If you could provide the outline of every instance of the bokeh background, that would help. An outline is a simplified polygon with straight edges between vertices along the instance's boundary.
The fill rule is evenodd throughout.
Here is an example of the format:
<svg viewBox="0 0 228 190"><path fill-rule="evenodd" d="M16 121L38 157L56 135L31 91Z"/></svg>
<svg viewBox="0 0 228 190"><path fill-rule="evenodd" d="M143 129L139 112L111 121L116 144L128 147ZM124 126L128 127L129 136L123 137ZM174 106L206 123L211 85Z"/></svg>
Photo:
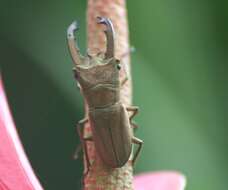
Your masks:
<svg viewBox="0 0 228 190"><path fill-rule="evenodd" d="M135 173L160 170L178 170L186 175L188 182L187 190L227 190L228 152L227 92L228 72L227 59L228 7L225 1L195 0L178 0L174 1L162 0L155 0L151 1L128 1L127 5L129 14L130 34L131 45L135 46L137 50L132 56L132 67L134 86L134 104L140 106L141 112L136 118L137 123L141 126L136 135L146 142L142 153L135 169ZM86 41L86 0L56 1L52 0L46 1L25 0L15 1L10 0L6 1L1 0L0 13L0 66L13 115L21 138L32 165L46 190L79 189L82 170L82 159L72 161L72 155L79 140L74 127L77 121L83 117L83 100L76 86L72 73L72 62L67 49L66 38L66 28L75 19L79 20L81 28L78 34L81 49L85 53Z"/></svg>

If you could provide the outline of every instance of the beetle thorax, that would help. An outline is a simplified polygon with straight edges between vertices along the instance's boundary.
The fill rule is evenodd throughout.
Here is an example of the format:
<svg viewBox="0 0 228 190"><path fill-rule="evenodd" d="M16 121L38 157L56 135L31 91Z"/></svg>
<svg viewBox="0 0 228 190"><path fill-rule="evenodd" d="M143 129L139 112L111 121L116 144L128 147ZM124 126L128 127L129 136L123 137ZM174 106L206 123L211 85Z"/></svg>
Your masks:
<svg viewBox="0 0 228 190"><path fill-rule="evenodd" d="M82 66L78 66L76 69L78 76L78 81L81 87L83 94L85 97L88 104L89 108L104 108L119 102L120 97L119 92L119 71L117 67L118 62L114 59L104 60L96 57L90 58L92 57L87 57L85 61L86 63Z"/></svg>

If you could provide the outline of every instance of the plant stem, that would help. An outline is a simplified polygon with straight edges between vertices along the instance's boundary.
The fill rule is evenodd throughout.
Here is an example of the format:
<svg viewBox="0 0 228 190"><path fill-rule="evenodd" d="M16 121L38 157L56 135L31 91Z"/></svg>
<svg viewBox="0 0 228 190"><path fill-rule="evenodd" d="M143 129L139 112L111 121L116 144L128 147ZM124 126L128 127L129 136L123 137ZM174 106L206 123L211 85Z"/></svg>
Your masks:
<svg viewBox="0 0 228 190"><path fill-rule="evenodd" d="M128 81L124 85L121 91L121 99L122 103L126 105L130 105L132 100L131 91L130 61L128 54L122 58L120 57L128 52L129 52L128 33L128 26L126 10L126 4L124 0L88 0L87 20L88 26L88 45L89 51L93 53L104 52L106 47L106 39L104 35L102 27L96 23L97 16L100 16L110 18L114 26L115 32L115 43L116 45L115 50L116 54L115 57L121 59L123 69L121 69L120 80L124 80L127 75ZM88 149L89 159L92 164L88 174L84 178L84 190L129 190L133 189L132 185L133 175L133 171L131 161L121 168L113 169L104 165L96 153L96 151L93 142L89 142L87 145ZM89 124L85 126L84 136L88 136L91 135L91 130ZM85 172L86 170L86 161L85 164ZM87 107L85 110L87 111Z"/></svg>

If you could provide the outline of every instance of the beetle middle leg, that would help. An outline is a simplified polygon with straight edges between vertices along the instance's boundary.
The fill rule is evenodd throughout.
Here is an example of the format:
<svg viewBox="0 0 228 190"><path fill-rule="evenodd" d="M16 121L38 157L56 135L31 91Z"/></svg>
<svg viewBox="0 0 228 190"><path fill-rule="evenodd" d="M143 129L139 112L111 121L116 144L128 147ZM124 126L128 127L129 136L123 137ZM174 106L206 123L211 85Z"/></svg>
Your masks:
<svg viewBox="0 0 228 190"><path fill-rule="evenodd" d="M78 159L79 156L78 156L81 150L82 150L82 145L80 144L83 144L82 141L83 143L83 136L84 138L83 132L84 124L89 121L87 120L89 119L85 118L81 120L80 120L77 125L77 131L79 135L81 143L77 146L73 156L73 159L76 159L74 160Z"/></svg>
<svg viewBox="0 0 228 190"><path fill-rule="evenodd" d="M92 136L86 137L84 137L84 126L86 122L87 124L88 120L89 119L85 118L81 120L78 123L77 128L80 139L85 155L86 162L87 164L87 171L85 173L86 176L89 171L89 169L91 165L89 159L88 152L87 148L86 141L90 141L94 140L92 138Z"/></svg>
<svg viewBox="0 0 228 190"><path fill-rule="evenodd" d="M138 124L137 126L132 120L134 116L138 113L139 109L137 106L130 106L125 108L127 109L125 110L132 112L132 114L129 118L131 124L134 129L138 128Z"/></svg>
<svg viewBox="0 0 228 190"><path fill-rule="evenodd" d="M133 167L134 165L136 160L142 148L143 142L142 140L138 138L133 136L132 139L132 143L139 145L139 146L136 151L136 152L133 157L132 162Z"/></svg>

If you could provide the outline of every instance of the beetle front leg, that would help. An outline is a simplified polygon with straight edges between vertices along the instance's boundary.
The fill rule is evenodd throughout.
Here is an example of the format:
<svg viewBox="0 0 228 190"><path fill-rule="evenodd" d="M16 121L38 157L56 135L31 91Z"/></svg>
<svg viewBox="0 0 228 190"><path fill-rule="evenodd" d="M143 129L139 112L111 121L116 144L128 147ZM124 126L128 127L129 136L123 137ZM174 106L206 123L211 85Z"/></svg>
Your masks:
<svg viewBox="0 0 228 190"><path fill-rule="evenodd" d="M122 78L122 82L121 80L120 85L122 88L128 80L128 77L126 75L123 80Z"/></svg>
<svg viewBox="0 0 228 190"><path fill-rule="evenodd" d="M127 67L123 67L125 75L124 77L120 82L120 87L122 88L128 80L129 80L128 75L126 68ZM127 56L131 53L135 51L135 48L133 47L131 47L128 51L124 53L120 56L119 60L121 60ZM122 68L121 63L121 61L119 61L118 66L119 70Z"/></svg>
<svg viewBox="0 0 228 190"><path fill-rule="evenodd" d="M124 73L124 77L120 82L120 88L122 89L124 85L125 85L128 80L129 80L127 71L125 67L123 67L124 71L125 75ZM119 62L118 67L119 71L122 67L121 64L120 66L121 62Z"/></svg>
<svg viewBox="0 0 228 190"><path fill-rule="evenodd" d="M142 148L143 142L140 138L139 140L138 138L133 136L132 141L132 143L139 145L139 146L136 151L135 155L133 157L132 162L133 167L134 165L136 160Z"/></svg>
<svg viewBox="0 0 228 190"><path fill-rule="evenodd" d="M128 106L130 107L126 107L126 110L132 112L132 114L129 118L131 124L134 129L139 127L137 126L139 125L136 125L132 120L134 116L138 113L139 109L137 106Z"/></svg>

